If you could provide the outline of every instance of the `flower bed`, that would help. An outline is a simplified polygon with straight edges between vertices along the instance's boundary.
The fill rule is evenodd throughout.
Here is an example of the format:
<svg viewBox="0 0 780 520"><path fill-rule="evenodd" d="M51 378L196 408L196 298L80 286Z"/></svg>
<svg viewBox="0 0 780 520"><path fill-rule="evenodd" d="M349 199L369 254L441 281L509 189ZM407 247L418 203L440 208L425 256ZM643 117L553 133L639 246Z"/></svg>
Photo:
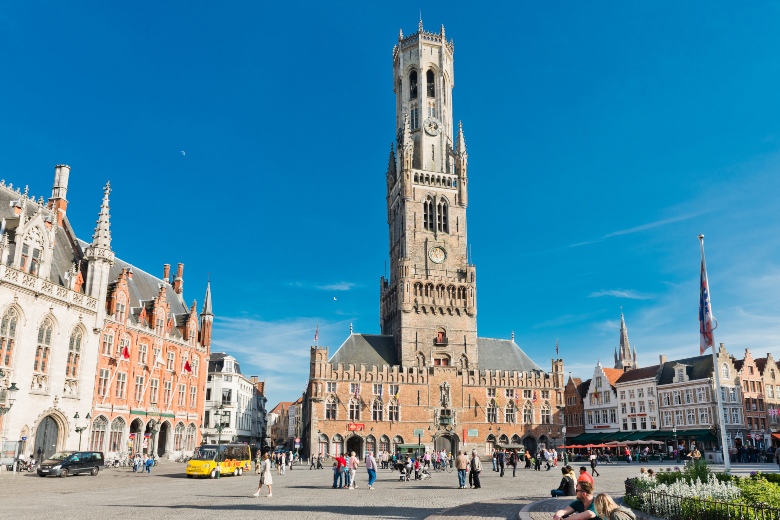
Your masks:
<svg viewBox="0 0 780 520"><path fill-rule="evenodd" d="M735 477L724 474L713 474L703 461L679 471L659 472L655 478L640 478L626 480L626 503L632 507L654 515L673 520L719 520L723 519L774 520L780 519L780 485L768 479L760 473L753 474L749 477Z"/></svg>

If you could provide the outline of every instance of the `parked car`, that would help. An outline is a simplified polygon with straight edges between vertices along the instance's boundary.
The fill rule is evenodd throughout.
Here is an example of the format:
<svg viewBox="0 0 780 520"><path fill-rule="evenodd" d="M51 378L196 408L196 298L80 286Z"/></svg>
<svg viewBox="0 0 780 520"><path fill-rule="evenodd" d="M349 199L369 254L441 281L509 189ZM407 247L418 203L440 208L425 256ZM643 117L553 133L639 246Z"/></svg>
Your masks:
<svg viewBox="0 0 780 520"><path fill-rule="evenodd" d="M104 469L104 457L102 452L85 451L63 451L56 453L39 465L37 471L38 476L43 477L51 475L62 477L66 477L71 474L88 473L93 476L97 475L101 469Z"/></svg>

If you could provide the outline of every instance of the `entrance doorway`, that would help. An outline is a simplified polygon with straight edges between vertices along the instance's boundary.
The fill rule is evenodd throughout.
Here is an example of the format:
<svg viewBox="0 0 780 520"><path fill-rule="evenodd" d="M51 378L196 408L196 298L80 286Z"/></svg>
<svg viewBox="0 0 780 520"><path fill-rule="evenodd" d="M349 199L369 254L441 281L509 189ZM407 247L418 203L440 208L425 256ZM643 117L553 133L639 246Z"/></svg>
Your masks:
<svg viewBox="0 0 780 520"><path fill-rule="evenodd" d="M434 449L437 451L445 450L447 453L451 453L456 457L459 449L459 440L457 435L448 433L436 437L434 441Z"/></svg>
<svg viewBox="0 0 780 520"><path fill-rule="evenodd" d="M163 457L167 450L167 443L169 435L170 428L170 424L166 421L160 425L160 430L157 437L155 447L155 452L158 457Z"/></svg>
<svg viewBox="0 0 780 520"><path fill-rule="evenodd" d="M362 460L363 456L363 440L360 436L354 435L347 439L346 446L346 453L351 455L351 452L354 451L357 457Z"/></svg>
<svg viewBox="0 0 780 520"><path fill-rule="evenodd" d="M37 457L40 452L40 460L46 460L57 451L57 445L59 434L59 427L56 421L50 416L46 416L40 423L37 428L36 432L34 450Z"/></svg>
<svg viewBox="0 0 780 520"><path fill-rule="evenodd" d="M523 439L523 444L526 451L531 453L535 457L537 453L537 443L535 437L528 436Z"/></svg>
<svg viewBox="0 0 780 520"><path fill-rule="evenodd" d="M143 423L141 419L135 419L130 426L130 438L132 442L132 446L131 453L133 455L137 453L143 453L143 442L144 438L143 431Z"/></svg>

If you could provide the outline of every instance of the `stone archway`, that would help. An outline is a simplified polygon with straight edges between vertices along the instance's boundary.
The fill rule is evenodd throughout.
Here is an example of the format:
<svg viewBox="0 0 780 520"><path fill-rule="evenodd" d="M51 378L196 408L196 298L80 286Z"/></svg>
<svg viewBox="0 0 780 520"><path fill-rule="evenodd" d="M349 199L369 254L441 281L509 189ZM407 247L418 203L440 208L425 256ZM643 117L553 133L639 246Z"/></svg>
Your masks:
<svg viewBox="0 0 780 520"><path fill-rule="evenodd" d="M136 453L143 454L144 426L143 422L140 418L136 418L136 419L132 421L129 431L130 438L132 441L132 447L131 454L135 455Z"/></svg>
<svg viewBox="0 0 780 520"><path fill-rule="evenodd" d="M171 427L169 422L165 421L160 425L160 429L157 435L157 438L155 444L155 452L158 457L163 457L168 450L167 446L170 435Z"/></svg>
<svg viewBox="0 0 780 520"><path fill-rule="evenodd" d="M348 437L346 443L346 453L351 455L351 452L354 451L359 460L363 460L363 446L364 442L363 438L358 435L353 435Z"/></svg>
<svg viewBox="0 0 780 520"><path fill-rule="evenodd" d="M535 438L531 436L528 436L523 439L522 443L524 446L526 451L531 453L534 457L537 453L537 442Z"/></svg>
<svg viewBox="0 0 780 520"><path fill-rule="evenodd" d="M454 457L457 456L459 448L459 439L457 435L452 433L446 433L436 437L434 440L434 448L436 451L440 451L443 449L448 453L452 453Z"/></svg>
<svg viewBox="0 0 780 520"><path fill-rule="evenodd" d="M61 446L62 428L58 421L51 415L46 415L38 424L36 428L34 448L37 457L40 452L40 460L45 460L49 458L58 451L60 444Z"/></svg>

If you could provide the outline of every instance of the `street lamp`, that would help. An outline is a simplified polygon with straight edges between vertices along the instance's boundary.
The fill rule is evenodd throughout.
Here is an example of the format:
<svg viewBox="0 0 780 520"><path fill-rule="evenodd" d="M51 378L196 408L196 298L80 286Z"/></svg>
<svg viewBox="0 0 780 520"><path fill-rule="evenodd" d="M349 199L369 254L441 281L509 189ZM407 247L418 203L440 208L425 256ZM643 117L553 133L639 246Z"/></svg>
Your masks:
<svg viewBox="0 0 780 520"><path fill-rule="evenodd" d="M677 431L676 424L673 425L674 446L673 448L676 455L676 462L679 463L679 453L677 439Z"/></svg>
<svg viewBox="0 0 780 520"><path fill-rule="evenodd" d="M73 418L76 420L76 425L75 430L79 435L79 451L81 451L82 434L89 426L89 421L91 418L89 412L84 419L88 422L84 425L79 427L79 416L78 411Z"/></svg>
<svg viewBox="0 0 780 520"><path fill-rule="evenodd" d="M567 429L564 425L561 430L561 433L563 437L564 462L564 465L568 465L568 458L566 438Z"/></svg>
<svg viewBox="0 0 780 520"><path fill-rule="evenodd" d="M3 404L0 404L0 416L5 415L12 407L16 397L16 393L18 389L13 381L7 389L6 388L8 397L7 399L8 403L8 407ZM4 372L0 369L0 377L5 376Z"/></svg>
<svg viewBox="0 0 780 520"><path fill-rule="evenodd" d="M225 428L225 424L221 421L221 417L225 416L230 414L224 411L224 405L220 405L213 415L217 419L217 423L215 428L218 433L218 440L217 444L219 448L221 441L221 434L224 428Z"/></svg>

